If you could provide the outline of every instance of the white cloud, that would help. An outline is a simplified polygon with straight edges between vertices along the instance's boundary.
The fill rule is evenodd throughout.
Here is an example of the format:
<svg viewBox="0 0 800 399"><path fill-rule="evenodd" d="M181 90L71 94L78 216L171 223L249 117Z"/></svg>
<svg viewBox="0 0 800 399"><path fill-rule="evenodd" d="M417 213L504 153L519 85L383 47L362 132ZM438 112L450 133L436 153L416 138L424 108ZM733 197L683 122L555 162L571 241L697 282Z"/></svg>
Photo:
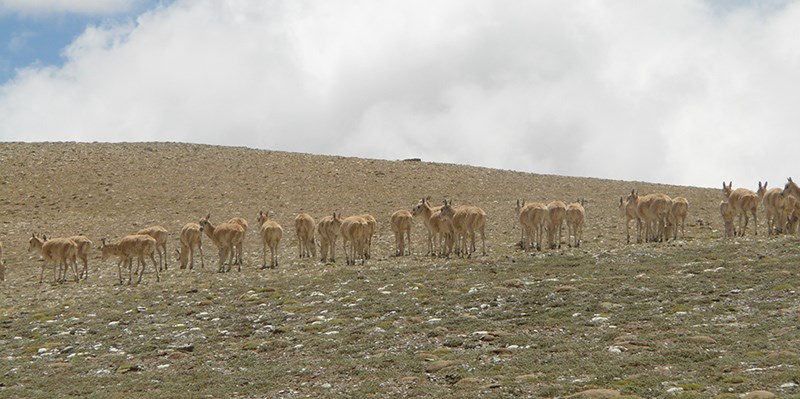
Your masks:
<svg viewBox="0 0 800 399"><path fill-rule="evenodd" d="M136 4L141 2L141 0L0 0L0 12L13 12L25 15L55 14L58 13L70 13L86 15L105 15L126 12L132 10Z"/></svg>
<svg viewBox="0 0 800 399"><path fill-rule="evenodd" d="M764 179L777 183L792 174L800 115L792 109L800 102L800 41L800 3L791 3L766 9L745 5L721 10L701 1L652 2L528 1L306 1L184 0L145 13L130 25L91 27L63 52L68 60L63 67L31 66L0 89L0 140L183 141L393 159L414 157L536 172L712 186L725 179L749 187Z"/></svg>

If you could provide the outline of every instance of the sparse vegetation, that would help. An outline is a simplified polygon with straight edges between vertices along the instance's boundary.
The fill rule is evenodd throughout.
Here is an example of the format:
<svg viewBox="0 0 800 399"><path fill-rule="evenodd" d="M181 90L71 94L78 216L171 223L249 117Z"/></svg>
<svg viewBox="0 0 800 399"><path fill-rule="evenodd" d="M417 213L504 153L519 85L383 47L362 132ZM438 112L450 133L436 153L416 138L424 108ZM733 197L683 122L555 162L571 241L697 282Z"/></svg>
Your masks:
<svg viewBox="0 0 800 399"><path fill-rule="evenodd" d="M785 235L724 238L719 189L682 187L679 191L656 185L538 175L420 162L389 162L180 144L4 144L0 144L1 230L7 281L0 282L0 337L5 361L0 366L0 396L18 398L59 397L207 397L211 398L380 397L669 397L737 398L763 389L784 398L800 396L800 361L798 237ZM370 212L379 215L370 262L354 266L296 257L295 243L280 246L281 268L258 270L261 243L245 243L242 273L216 273L214 268L171 269L138 285L119 285L115 265L93 250L89 277L79 283L39 283L40 256L25 251L32 230L66 236L79 232L97 241L140 229L139 220L157 221L171 232L213 209L252 215L268 205L280 223L291 223L299 210L316 216ZM485 256L439 258L427 256L423 220L415 219L415 254L398 258L387 215L426 196L481 204L487 215ZM514 212L515 198L543 199L588 197L592 209L586 213L581 247L530 252L519 249L520 223ZM633 189L655 192L680 191L693 205L684 240L662 243L626 244L625 226L618 209L618 198ZM308 177L301 190L293 191L297 175ZM126 185L117 185L114 174L126 176ZM80 181L72 180L75 169L84 171ZM171 190L144 190L155 185Z"/></svg>

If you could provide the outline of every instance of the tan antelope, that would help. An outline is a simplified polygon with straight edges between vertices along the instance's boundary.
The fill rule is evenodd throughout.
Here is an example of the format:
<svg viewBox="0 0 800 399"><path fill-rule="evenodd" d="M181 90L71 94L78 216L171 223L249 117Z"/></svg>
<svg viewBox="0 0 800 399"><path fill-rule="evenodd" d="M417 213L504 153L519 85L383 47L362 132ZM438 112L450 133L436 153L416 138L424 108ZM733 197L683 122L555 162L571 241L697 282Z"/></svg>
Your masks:
<svg viewBox="0 0 800 399"><path fill-rule="evenodd" d="M565 217L568 230L568 245L572 248L572 241L570 241L570 237L574 238L575 247L579 247L582 241L582 235L585 218L585 207L586 201L582 198L575 202L571 203L566 206Z"/></svg>
<svg viewBox="0 0 800 399"><path fill-rule="evenodd" d="M146 234L156 239L158 256L159 256L159 263L157 267L161 270L162 266L165 271L167 268L167 250L168 232L163 226L149 226L151 227L144 228L136 232L136 234Z"/></svg>
<svg viewBox="0 0 800 399"><path fill-rule="evenodd" d="M103 261L112 256L116 256L119 258L118 269L120 285L124 284L121 269L122 262L128 261L128 284L130 285L132 281L132 261L135 256L137 259L137 269L139 276L137 284L141 283L146 266L145 257L150 257L156 274L157 282L160 281L159 267L155 260L154 254L157 250L157 240L151 236L146 234L134 234L123 237L119 242L113 243L107 243L103 238L101 251Z"/></svg>
<svg viewBox="0 0 800 399"><path fill-rule="evenodd" d="M740 236L744 236L749 220L751 214L754 220L753 227L754 235L757 235L757 211L759 203L759 198L757 194L751 190L743 188L732 189L732 181L727 186L723 183L723 195L731 207L734 217L738 217L738 229L735 233Z"/></svg>
<svg viewBox="0 0 800 399"><path fill-rule="evenodd" d="M234 264L242 265L243 261L244 243L246 238L246 234L248 230L249 226L247 221L243 218L239 217L235 217L230 219L227 223L234 223L239 225L243 228L244 232L241 244L234 247Z"/></svg>
<svg viewBox="0 0 800 399"><path fill-rule="evenodd" d="M237 223L223 223L215 226L209 221L210 213L198 222L206 234L218 249L219 255L219 263L218 272L225 272L230 270L235 258L234 252L234 248L242 245L244 234L244 230L242 226ZM224 267L226 260L228 264L227 271ZM241 264L239 264L238 271L241 271Z"/></svg>
<svg viewBox="0 0 800 399"><path fill-rule="evenodd" d="M54 282L62 282L66 280L67 271L71 265L75 275L75 282L79 281L77 269L77 255L78 247L76 243L68 238L54 238L48 239L43 235L41 239L32 233L29 243L28 252L39 252L44 260L40 274L40 278L39 282L42 283L44 271L48 264L52 263L54 278Z"/></svg>
<svg viewBox="0 0 800 399"><path fill-rule="evenodd" d="M526 204L524 200L517 200L516 212L522 229L522 249L527 250L533 248L540 251L542 248L542 243L548 217L547 208L545 204L536 202Z"/></svg>
<svg viewBox="0 0 800 399"><path fill-rule="evenodd" d="M340 228L347 265L355 265L360 256L363 265L366 259L364 247L367 245L369 226L367 220L361 216L350 216L343 220ZM350 251L347 250L349 246Z"/></svg>
<svg viewBox="0 0 800 399"><path fill-rule="evenodd" d="M476 206L466 205L453 207L451 201L445 200L440 210L442 216L452 224L453 228L453 238L456 245L456 253L461 256L466 254L468 258L476 250L475 241L476 231L480 232L482 240L482 251L485 256L485 229L486 214L482 209ZM469 238L471 242L468 244L467 239Z"/></svg>
<svg viewBox="0 0 800 399"><path fill-rule="evenodd" d="M413 214L408 210L402 209L394 212L390 218L390 225L395 237L395 256L403 256L412 254L411 239L411 230L413 222ZM406 245L406 240L408 244Z"/></svg>
<svg viewBox="0 0 800 399"><path fill-rule="evenodd" d="M689 207L689 203L687 199L683 197L677 197L673 199L669 214L668 228L668 233L671 233L673 240L676 240L678 235L678 227L680 227L681 234L681 238L685 240L685 222L688 215Z"/></svg>
<svg viewBox="0 0 800 399"><path fill-rule="evenodd" d="M731 237L735 236L735 229L733 224L734 214L733 210L729 202L723 200L720 204L719 208L721 216L723 221L725 233L725 237Z"/></svg>
<svg viewBox="0 0 800 399"><path fill-rule="evenodd" d="M763 186L759 180L757 193L759 200L763 205L765 211L768 230L768 235L779 234L783 233L786 223L786 217L784 213L784 200L783 189L777 188L767 189L768 182L765 181Z"/></svg>
<svg viewBox="0 0 800 399"><path fill-rule="evenodd" d="M632 203L625 198L620 196L619 203L619 209L620 213L625 220L626 234L626 243L630 244L630 220L638 220L637 213L636 204Z"/></svg>
<svg viewBox="0 0 800 399"><path fill-rule="evenodd" d="M296 234L298 242L298 246L299 258L309 257L316 258L316 244L314 238L315 222L312 216L306 213L301 213L296 216L294 221Z"/></svg>
<svg viewBox="0 0 800 399"><path fill-rule="evenodd" d="M75 242L78 247L77 250L77 258L81 260L83 264L83 270L80 274L81 279L88 279L88 260L89 254L91 250L92 245L92 241L83 235L76 235L68 237L68 238Z"/></svg>
<svg viewBox="0 0 800 399"><path fill-rule="evenodd" d="M566 210L566 204L558 200L550 202L547 206L548 213L547 224L548 244L551 249L561 248L562 234L563 227Z"/></svg>
<svg viewBox="0 0 800 399"><path fill-rule="evenodd" d="M321 261L325 262L329 261L335 263L335 244L340 233L340 228L342 223L341 214L334 213L331 215L321 218L317 226L317 232L320 238L319 240L321 255Z"/></svg>
<svg viewBox="0 0 800 399"><path fill-rule="evenodd" d="M266 258L267 247L270 250L271 258L269 267L275 269L278 265L278 246L283 234L283 229L276 221L269 219L268 210L267 212L259 211L257 218L257 220L260 225L260 233L262 240L263 261L262 265L262 269L267 269L267 256Z"/></svg>
<svg viewBox="0 0 800 399"><path fill-rule="evenodd" d="M193 270L194 264L194 257L195 249L200 250L201 268L204 268L204 256L202 246L202 239L203 229L198 223L187 223L182 228L180 234L180 250L178 250L178 259L180 263L180 269L184 269L188 266L190 270Z"/></svg>
<svg viewBox="0 0 800 399"><path fill-rule="evenodd" d="M363 250L365 259L370 259L371 257L372 239L376 231L377 225L377 220L370 214L366 213L360 215L367 223L366 239Z"/></svg>

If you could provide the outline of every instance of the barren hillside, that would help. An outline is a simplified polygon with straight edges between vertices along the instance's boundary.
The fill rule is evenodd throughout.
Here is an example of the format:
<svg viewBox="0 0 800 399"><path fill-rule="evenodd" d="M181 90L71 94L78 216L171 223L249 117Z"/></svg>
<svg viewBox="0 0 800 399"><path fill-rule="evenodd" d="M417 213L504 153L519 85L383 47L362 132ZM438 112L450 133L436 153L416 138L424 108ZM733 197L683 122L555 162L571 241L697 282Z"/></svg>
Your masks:
<svg viewBox="0 0 800 399"><path fill-rule="evenodd" d="M410 208L423 196L430 196L435 203L449 197L457 204L473 204L481 207L488 213L487 241L493 257L509 255L520 233L514 212L515 199L546 202L557 198L567 202L582 196L588 200L585 240L587 250L611 249L624 240L624 228L617 207L619 197L634 188L642 192L661 191L673 196L682 195L689 199L691 206L687 238L696 239L718 236L719 218L716 213L721 190L534 174L428 162L371 160L176 143L110 144L88 143L46 143L38 144L4 143L0 147L0 181L3 230L0 239L5 243L11 278L28 277L29 270L16 270L16 265L25 265L28 259L25 249L28 238L33 231L54 236L81 233L96 239L103 237L115 239L147 225L159 224L174 232L170 245L174 249L180 227L209 213L217 223L234 216L244 217L254 223L258 210L270 210L289 233L296 213L309 212L315 219L339 210L345 215L363 212L373 213L379 221L378 256L385 257L392 253L393 238L388 227L389 215L397 209ZM287 234L281 246L282 258L292 258L296 243L292 234ZM416 249L423 248L424 225L417 220L413 237ZM254 263L261 252L255 239L249 239L245 246Z"/></svg>
<svg viewBox="0 0 800 399"><path fill-rule="evenodd" d="M0 143L0 231L7 279L0 283L0 397L162 398L475 397L768 398L773 393L792 398L800 394L800 330L796 327L800 311L797 236L764 237L763 219L759 237L723 239L717 214L722 190L543 175L414 161L383 161L184 144ZM487 255L470 259L425 257L425 231L421 220L414 221L413 256L395 257L388 221L393 210L412 207L422 196L481 206L488 214ZM298 259L292 219L300 211L318 218L336 211L345 215L370 212L379 220L373 256L366 265L344 266L340 240L337 264L324 264L315 259ZM580 197L588 199L584 247L526 253L515 247L521 233L514 211L516 199L570 201ZM658 191L687 197L691 204L685 241L627 245L617 201L635 188L642 193ZM216 273L217 255L210 240L204 239L206 268L180 271L173 256L181 226L209 214L215 223L240 215L250 220L242 272ZM140 285L119 285L115 260L100 260L100 238L116 239L153 223L169 229L170 267L157 283L150 264ZM84 233L95 242L88 279L78 283L38 283L41 257L26 252L31 233L61 236ZM263 270L254 219L260 210L270 210L285 229L277 269Z"/></svg>

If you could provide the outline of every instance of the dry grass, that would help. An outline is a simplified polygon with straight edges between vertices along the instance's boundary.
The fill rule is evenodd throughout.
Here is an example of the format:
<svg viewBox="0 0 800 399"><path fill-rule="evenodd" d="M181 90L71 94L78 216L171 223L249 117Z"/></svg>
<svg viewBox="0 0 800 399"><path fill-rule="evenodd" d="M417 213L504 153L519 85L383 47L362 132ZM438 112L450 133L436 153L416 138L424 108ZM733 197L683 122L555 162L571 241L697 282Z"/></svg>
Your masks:
<svg viewBox="0 0 800 399"><path fill-rule="evenodd" d="M0 149L0 216L7 280L1 284L0 337L5 362L0 367L1 397L464 397L564 397L584 391L587 398L612 393L644 397L736 397L748 391L767 390L785 397L800 394L800 333L797 327L800 312L797 239L792 237L723 240L717 209L722 190L539 175L442 164L379 161L182 144L1 144ZM118 286L112 261L102 262L96 249L90 261L90 280L77 284L38 284L39 257L26 254L27 239L33 231L60 237L83 232L99 245L100 237L115 239L153 223L163 225L173 233L167 248L174 253L180 227L210 212L215 223L240 215L254 224L257 212L270 209L282 226L291 226L295 213L308 212L317 219L338 210L345 215L368 212L379 218L373 258L366 266L344 266L340 243L337 265L297 259L296 239L291 231L281 240L279 269L257 270L262 253L254 234L248 234L243 273L214 274L217 257L211 241L204 239L207 267L196 271L178 270L173 256L160 284L148 275L141 286ZM416 256L395 258L388 216L428 195L481 206L488 214L487 237L488 257L439 259L422 256L424 227L416 220L412 235ZM514 216L515 199L571 201L581 196L589 199L583 248L527 254L515 248L520 232ZM665 244L627 245L616 203L632 188L685 196L691 201L686 240Z"/></svg>

